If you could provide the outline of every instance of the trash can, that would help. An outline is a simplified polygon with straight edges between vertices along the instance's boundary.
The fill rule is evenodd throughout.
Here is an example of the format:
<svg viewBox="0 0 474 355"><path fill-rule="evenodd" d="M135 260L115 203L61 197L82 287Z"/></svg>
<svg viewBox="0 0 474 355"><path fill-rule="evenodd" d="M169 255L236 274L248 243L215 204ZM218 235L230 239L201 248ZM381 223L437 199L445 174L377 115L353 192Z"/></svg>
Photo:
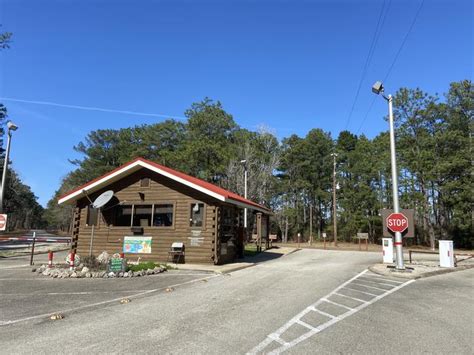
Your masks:
<svg viewBox="0 0 474 355"><path fill-rule="evenodd" d="M451 240L439 240L439 247L440 267L454 268L454 260L453 241Z"/></svg>
<svg viewBox="0 0 474 355"><path fill-rule="evenodd" d="M383 263L390 263L390 264L394 262L394 257L393 242L392 238L382 238L383 256Z"/></svg>

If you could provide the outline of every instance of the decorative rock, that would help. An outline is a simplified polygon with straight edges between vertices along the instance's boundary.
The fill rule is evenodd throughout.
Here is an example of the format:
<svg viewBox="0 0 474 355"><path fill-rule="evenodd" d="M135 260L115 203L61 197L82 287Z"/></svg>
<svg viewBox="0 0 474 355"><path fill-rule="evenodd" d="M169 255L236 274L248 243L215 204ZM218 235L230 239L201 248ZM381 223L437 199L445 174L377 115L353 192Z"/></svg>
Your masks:
<svg viewBox="0 0 474 355"><path fill-rule="evenodd" d="M133 276L136 277L142 276L140 275L142 274L138 271L134 272L133 271Z"/></svg>
<svg viewBox="0 0 474 355"><path fill-rule="evenodd" d="M85 277L88 278L90 278L92 276L90 272L86 272L88 273L85 273Z"/></svg>
<svg viewBox="0 0 474 355"><path fill-rule="evenodd" d="M98 277L104 277L106 274L106 272L104 271L102 271L100 272Z"/></svg>
<svg viewBox="0 0 474 355"><path fill-rule="evenodd" d="M107 264L109 262L110 258L109 254L105 251L104 251L96 258L99 263L103 264Z"/></svg>
<svg viewBox="0 0 474 355"><path fill-rule="evenodd" d="M42 273L44 276L48 276L50 273L50 269L47 269L42 272Z"/></svg>
<svg viewBox="0 0 474 355"><path fill-rule="evenodd" d="M36 268L32 268L31 272L36 272L37 269Z"/></svg>
<svg viewBox="0 0 474 355"><path fill-rule="evenodd" d="M83 273L84 274L89 272L89 268L85 266L84 266L81 271L81 273Z"/></svg>
<svg viewBox="0 0 474 355"><path fill-rule="evenodd" d="M79 264L78 268L81 269L85 266L84 265L82 262L81 264Z"/></svg>
<svg viewBox="0 0 474 355"><path fill-rule="evenodd" d="M128 272L124 272L123 275L123 277L128 277Z"/></svg>
<svg viewBox="0 0 474 355"><path fill-rule="evenodd" d="M108 275L108 277L112 278L115 277L115 273L113 272L109 272Z"/></svg>
<svg viewBox="0 0 474 355"><path fill-rule="evenodd" d="M77 276L78 276L76 272L74 272L69 276L72 278L77 278Z"/></svg>

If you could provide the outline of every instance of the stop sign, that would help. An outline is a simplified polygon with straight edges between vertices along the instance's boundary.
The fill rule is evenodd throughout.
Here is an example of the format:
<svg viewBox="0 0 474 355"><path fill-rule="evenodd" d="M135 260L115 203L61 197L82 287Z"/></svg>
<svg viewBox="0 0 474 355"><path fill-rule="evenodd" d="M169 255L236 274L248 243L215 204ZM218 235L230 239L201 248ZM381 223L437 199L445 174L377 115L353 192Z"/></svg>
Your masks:
<svg viewBox="0 0 474 355"><path fill-rule="evenodd" d="M395 232L401 232L405 231L408 227L408 220L406 216L401 213L392 213L387 217L386 222L387 227L390 231Z"/></svg>
<svg viewBox="0 0 474 355"><path fill-rule="evenodd" d="M0 231L4 231L6 228L7 219L7 215L5 214L0 214Z"/></svg>

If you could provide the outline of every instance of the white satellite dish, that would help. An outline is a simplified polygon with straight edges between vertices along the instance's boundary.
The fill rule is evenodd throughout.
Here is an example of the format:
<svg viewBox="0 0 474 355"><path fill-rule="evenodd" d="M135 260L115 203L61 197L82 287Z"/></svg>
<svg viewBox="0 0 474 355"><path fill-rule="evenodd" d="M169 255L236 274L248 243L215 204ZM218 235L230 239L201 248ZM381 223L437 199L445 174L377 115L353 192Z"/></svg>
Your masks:
<svg viewBox="0 0 474 355"><path fill-rule="evenodd" d="M112 198L114 196L114 192L112 190L108 190L103 193L96 198L92 205L93 205L94 208L100 208L107 204Z"/></svg>

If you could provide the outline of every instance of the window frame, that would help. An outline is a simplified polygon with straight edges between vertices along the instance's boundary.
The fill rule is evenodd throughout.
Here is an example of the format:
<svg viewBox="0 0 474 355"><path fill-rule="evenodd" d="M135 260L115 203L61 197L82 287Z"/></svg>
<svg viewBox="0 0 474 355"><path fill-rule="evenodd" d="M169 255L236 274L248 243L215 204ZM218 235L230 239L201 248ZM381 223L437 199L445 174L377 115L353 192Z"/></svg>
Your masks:
<svg viewBox="0 0 474 355"><path fill-rule="evenodd" d="M188 221L187 226L188 224L188 229L195 230L205 230L206 228L207 205L207 204L202 201L194 200L196 201L190 201L188 204L188 213L190 213L188 216ZM191 226L191 222L192 218L191 213L193 204L203 204L203 217L202 226Z"/></svg>
<svg viewBox="0 0 474 355"><path fill-rule="evenodd" d="M152 202L146 203L141 202L131 203L123 206L131 206L132 210L130 220L130 225L124 226L111 225L106 223L103 224L110 229L116 229L133 228L133 222L135 211L136 206L142 206L144 205L151 206L151 215L150 226L143 226L143 228L152 229L161 229L172 230L176 229L176 207L177 203L174 201L167 200L165 201ZM157 205L173 205L173 209L172 226L153 226L154 220L154 210ZM102 210L100 213L102 217Z"/></svg>
<svg viewBox="0 0 474 355"><path fill-rule="evenodd" d="M152 203L152 213L151 226L146 228L161 229L176 229L176 201L161 201L157 203ZM173 206L173 210L172 225L170 226L155 226L153 225L154 221L154 216L155 206L158 205L171 205Z"/></svg>

